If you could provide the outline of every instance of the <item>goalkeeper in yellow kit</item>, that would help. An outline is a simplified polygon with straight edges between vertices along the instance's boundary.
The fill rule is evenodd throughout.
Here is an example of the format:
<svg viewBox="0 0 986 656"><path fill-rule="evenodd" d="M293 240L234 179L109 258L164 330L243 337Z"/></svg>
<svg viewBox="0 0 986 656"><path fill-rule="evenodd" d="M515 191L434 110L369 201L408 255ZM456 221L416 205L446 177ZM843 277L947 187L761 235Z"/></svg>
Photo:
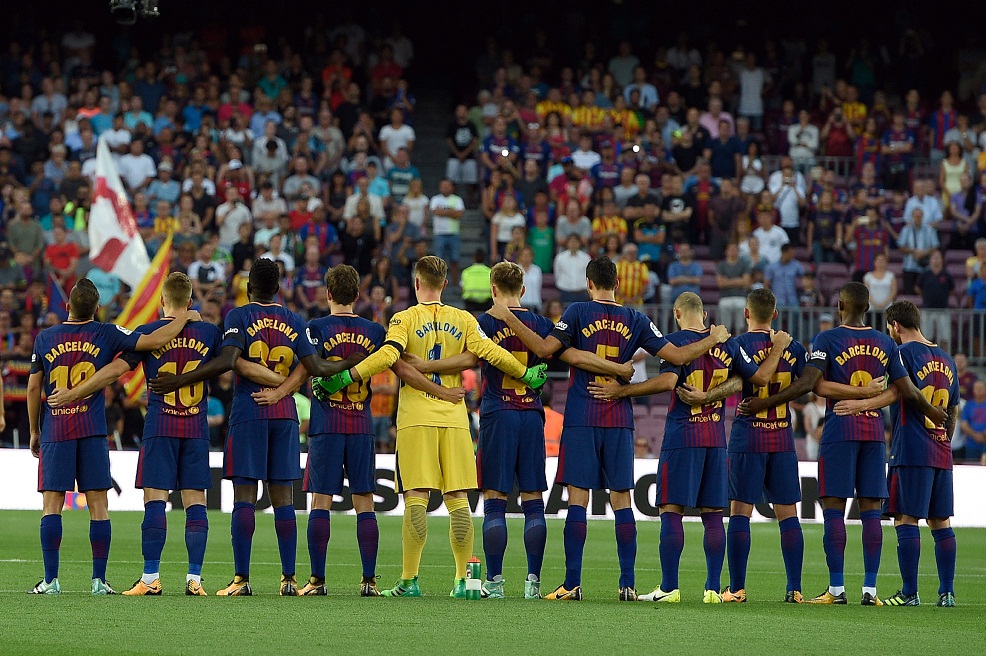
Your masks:
<svg viewBox="0 0 986 656"><path fill-rule="evenodd" d="M456 580L451 596L464 599L467 562L473 551L474 529L466 492L477 488L477 474L466 408L463 402L452 405L410 387L401 385L398 408L395 478L398 492L403 494L405 503L403 527L403 571L401 579L392 589L383 591L383 596L416 597L421 595L417 580L421 554L427 538L426 511L431 490L441 490L450 516L450 541L456 564ZM425 256L418 261L414 270L414 286L420 303L392 317L384 346L355 367L331 377L312 380L316 397L328 396L357 380L368 380L373 375L390 367L405 351L426 360L438 360L468 351L534 389L541 387L546 380L544 363L529 369L508 352L487 338L472 315L465 311L444 305L440 298L447 283L447 264L437 256ZM450 387L461 386L460 374L433 374L435 383Z"/></svg>

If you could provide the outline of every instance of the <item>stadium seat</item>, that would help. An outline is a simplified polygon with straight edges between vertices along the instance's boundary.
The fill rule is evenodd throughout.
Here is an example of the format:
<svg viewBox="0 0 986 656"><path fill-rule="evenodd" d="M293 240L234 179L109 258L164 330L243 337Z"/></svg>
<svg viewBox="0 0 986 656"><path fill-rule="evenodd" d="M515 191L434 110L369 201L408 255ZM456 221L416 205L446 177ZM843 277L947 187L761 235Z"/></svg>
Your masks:
<svg viewBox="0 0 986 656"><path fill-rule="evenodd" d="M967 250L950 250L946 252L945 257L946 264L960 263L964 265L967 259L973 256L975 252Z"/></svg>

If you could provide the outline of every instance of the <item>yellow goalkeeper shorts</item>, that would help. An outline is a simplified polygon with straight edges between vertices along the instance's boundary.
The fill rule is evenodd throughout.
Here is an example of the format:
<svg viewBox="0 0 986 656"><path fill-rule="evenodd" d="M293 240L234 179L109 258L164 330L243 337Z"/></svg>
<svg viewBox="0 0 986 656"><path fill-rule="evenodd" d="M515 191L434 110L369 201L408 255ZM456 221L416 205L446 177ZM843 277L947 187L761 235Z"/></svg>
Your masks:
<svg viewBox="0 0 986 656"><path fill-rule="evenodd" d="M418 426L397 429L395 482L399 493L415 489L436 489L444 493L477 488L477 472L473 444L470 431L466 428Z"/></svg>

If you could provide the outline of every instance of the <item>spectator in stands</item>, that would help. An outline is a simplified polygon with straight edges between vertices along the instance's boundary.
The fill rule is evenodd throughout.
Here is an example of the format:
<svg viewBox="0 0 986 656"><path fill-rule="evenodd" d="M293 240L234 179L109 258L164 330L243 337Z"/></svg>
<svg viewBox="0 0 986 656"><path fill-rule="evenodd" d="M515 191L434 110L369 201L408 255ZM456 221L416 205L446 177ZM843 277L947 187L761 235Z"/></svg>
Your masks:
<svg viewBox="0 0 986 656"><path fill-rule="evenodd" d="M616 293L616 299L618 303L640 309L644 301L650 275L647 265L639 261L637 244L628 243L623 246L621 255L616 262L617 270L617 277L620 283Z"/></svg>
<svg viewBox="0 0 986 656"><path fill-rule="evenodd" d="M592 240L595 249L603 250L608 237L617 237L621 246L628 238L628 228L626 220L619 215L615 202L611 198L603 201L601 214L592 220Z"/></svg>
<svg viewBox="0 0 986 656"><path fill-rule="evenodd" d="M843 236L844 226L839 213L834 206L832 190L825 190L821 194L816 208L810 212L807 228L807 246L812 255L815 266L823 262L837 262L843 260L844 255L843 246Z"/></svg>
<svg viewBox="0 0 986 656"><path fill-rule="evenodd" d="M798 297L800 307L813 308L827 305L821 292L816 285L816 276L814 272L806 270L801 279L801 285Z"/></svg>
<svg viewBox="0 0 986 656"><path fill-rule="evenodd" d="M862 281L869 291L870 305L870 310L881 314L897 297L897 281L895 276L888 268L888 254L884 251L880 251L874 257L873 269L862 276ZM882 320L876 320L873 325L882 325Z"/></svg>
<svg viewBox="0 0 986 656"><path fill-rule="evenodd" d="M804 430L806 435L806 454L809 461L817 461L824 420L827 410L827 403L825 398L810 392L809 401L803 411Z"/></svg>
<svg viewBox="0 0 986 656"><path fill-rule="evenodd" d="M483 140L479 155L479 159L484 168L484 178L489 179L490 173L495 170L515 171L520 152L520 148L516 141L507 134L507 122L502 116L497 116L492 123L490 134Z"/></svg>
<svg viewBox="0 0 986 656"><path fill-rule="evenodd" d="M475 159L476 150L479 143L479 135L477 129L468 118L468 110L465 105L458 105L455 110L455 117L446 134L446 143L449 150L449 157L446 164L446 177L457 185L466 185L467 195L471 203L475 202L478 178L477 163Z"/></svg>
<svg viewBox="0 0 986 656"><path fill-rule="evenodd" d="M921 274L916 282L915 293L922 297L922 332L926 338L937 343L947 351L951 341L951 315L948 311L949 301L955 289L955 283L952 277L944 267L944 259L940 250L936 249L930 253L928 269Z"/></svg>
<svg viewBox="0 0 986 656"><path fill-rule="evenodd" d="M497 262L505 258L507 245L511 240L512 231L516 227L524 227L528 224L526 217L518 210L516 197L510 195L504 197L502 205L491 221L490 246L490 253L493 262Z"/></svg>
<svg viewBox="0 0 986 656"><path fill-rule="evenodd" d="M800 211L806 204L806 190L803 176L795 172L793 165L790 161L783 161L780 171L771 175L769 185L769 189L774 207L780 212L780 226L787 235L788 241L796 246L801 243L801 230Z"/></svg>
<svg viewBox="0 0 986 656"><path fill-rule="evenodd" d="M986 310L986 267L981 267L976 278L971 279L968 284L967 292L968 300L967 304L976 310Z"/></svg>
<svg viewBox="0 0 986 656"><path fill-rule="evenodd" d="M956 372L958 375L960 394L961 398L965 400L971 399L973 394L973 385L979 379L975 372L968 368L968 357L963 353L956 353L953 357L956 367Z"/></svg>
<svg viewBox="0 0 986 656"><path fill-rule="evenodd" d="M216 209L215 214L220 246L228 250L238 241L240 225L251 223L252 217L248 208L241 201L239 191L234 185L225 189L225 202Z"/></svg>
<svg viewBox="0 0 986 656"><path fill-rule="evenodd" d="M524 207L529 208L533 207L535 200L535 196L539 193L548 194L549 190L548 184L538 163L532 159L528 159L524 161L521 179L520 177L514 186L519 193Z"/></svg>
<svg viewBox="0 0 986 656"><path fill-rule="evenodd" d="M454 281L458 279L460 251L460 225L464 212L464 204L461 198L453 193L454 189L452 181L446 178L439 182L439 193L432 197L430 203L430 212L432 220L432 231L434 239L433 249L435 254L446 261L449 267L450 279Z"/></svg>
<svg viewBox="0 0 986 656"><path fill-rule="evenodd" d="M553 260L556 250L556 239L554 230L549 224L547 210L537 210L534 215L534 224L526 234L526 243L532 250L534 254L534 260L543 272L551 273Z"/></svg>
<svg viewBox="0 0 986 656"><path fill-rule="evenodd" d="M570 234L566 243L566 249L558 253L555 257L553 265L556 287L559 289L562 303L567 304L575 302L588 300L585 270L592 258L581 248L581 241L578 235Z"/></svg>
<svg viewBox="0 0 986 656"><path fill-rule="evenodd" d="M966 438L965 451L966 460L973 463L986 464L986 382L978 380L972 385L973 397L966 402L961 414L961 422L962 430Z"/></svg>
<svg viewBox="0 0 986 656"><path fill-rule="evenodd" d="M45 247L44 231L40 223L35 217L30 201L23 200L17 205L18 209L13 220L8 223L6 227L7 241L13 255L14 262L22 268L29 281L40 272L40 257Z"/></svg>
<svg viewBox="0 0 986 656"><path fill-rule="evenodd" d="M223 264L214 260L215 248L212 243L206 242L199 250L199 258L188 267L188 275L192 283L193 296L197 305L201 306L216 290L224 290L226 282L226 274Z"/></svg>
<svg viewBox="0 0 986 656"><path fill-rule="evenodd" d="M889 245L890 237L879 218L876 207L867 206L864 214L854 219L848 241L848 247L854 249L854 264L853 279L861 282L867 273L876 269L876 260L878 255L883 255L886 263L889 257Z"/></svg>
<svg viewBox="0 0 986 656"><path fill-rule="evenodd" d="M924 224L932 225L944 219L940 200L934 193L934 183L930 180L914 180L914 195L908 198L904 211L904 221L911 221L914 211L919 208L923 210Z"/></svg>
<svg viewBox="0 0 986 656"><path fill-rule="evenodd" d="M138 138L129 144L129 153L122 156L117 163L119 173L128 193L131 197L138 191L144 191L155 177L157 171L153 159L144 152L144 142Z"/></svg>
<svg viewBox="0 0 986 656"><path fill-rule="evenodd" d="M693 260L694 255L690 244L683 244L678 247L678 255L677 260L670 263L667 269L667 281L671 286L671 294L668 302L673 303L679 295L685 292L692 292L699 295L701 291L702 266Z"/></svg>
<svg viewBox="0 0 986 656"><path fill-rule="evenodd" d="M781 308L797 307L799 303L798 286L805 272L801 263L794 258L795 250L793 245L785 243L780 248L780 257L778 261L768 263L764 270L764 278L765 286L773 292L777 300L777 306Z"/></svg>
<svg viewBox="0 0 986 656"><path fill-rule="evenodd" d="M787 129L787 142L790 146L789 155L795 168L801 173L805 173L814 166L815 160L820 144L818 128L811 123L811 116L809 110L803 109L798 112L798 122Z"/></svg>
<svg viewBox="0 0 986 656"><path fill-rule="evenodd" d="M730 121L723 119L718 123L718 136L712 139L706 146L707 150L706 158L710 162L712 176L716 178L725 178L738 179L740 175L743 152L743 146L737 137L733 135Z"/></svg>
<svg viewBox="0 0 986 656"><path fill-rule="evenodd" d="M559 247L566 245L568 238L573 235L577 236L580 241L580 248L587 248L593 233L592 221L582 213L579 201L573 198L566 203L564 215L558 222L555 232L556 241Z"/></svg>
<svg viewBox="0 0 986 656"><path fill-rule="evenodd" d="M375 237L373 228L367 224L366 220L359 213L348 222L345 232L340 235L340 240L344 257L344 263L354 267L362 277L372 272L372 263L377 251L377 241ZM272 245L277 240L277 236L272 241Z"/></svg>
<svg viewBox="0 0 986 656"><path fill-rule="evenodd" d="M663 195L661 203L661 210L660 219L666 228L668 240L674 244L681 244L687 242L692 232L692 221L694 213L694 204L692 199L683 193L683 180L681 175L670 175L668 179L668 185L666 189L662 189Z"/></svg>
<svg viewBox="0 0 986 656"><path fill-rule="evenodd" d="M971 279L977 276L980 269L986 262L986 238L978 238L974 245L974 254L965 260L966 271L966 278Z"/></svg>
<svg viewBox="0 0 986 656"><path fill-rule="evenodd" d="M716 276L719 293L719 307L718 321L726 326L732 333L736 334L742 331L745 325L744 314L746 303L746 298L750 290L752 265L748 259L740 257L738 245L730 242L725 249L725 259L717 262L716 269Z"/></svg>
<svg viewBox="0 0 986 656"><path fill-rule="evenodd" d="M721 260L726 254L727 246L732 239L737 222L741 220L748 222L746 215L741 214L745 210L745 205L734 182L729 179L722 179L720 183L720 193L709 200L708 212L709 224L709 258L715 261Z"/></svg>
<svg viewBox="0 0 986 656"><path fill-rule="evenodd" d="M530 246L521 249L518 259L518 263L524 271L524 290L520 300L521 306L535 312L540 312L542 301L543 271L535 262L535 252Z"/></svg>
<svg viewBox="0 0 986 656"><path fill-rule="evenodd" d="M979 202L980 190L975 188L972 183L972 177L968 174L963 173L960 177L960 190L951 197L949 204L949 215L955 222L955 231L949 244L952 249L969 249L981 233L980 222L982 218L983 203Z"/></svg>
<svg viewBox="0 0 986 656"><path fill-rule="evenodd" d="M934 228L924 222L924 210L920 207L915 207L912 212L910 222L903 229L898 240L898 249L904 254L903 271L903 293L907 295L913 294L915 283L920 275L926 268L932 251L939 247L938 235ZM986 299L984 299L984 308L986 308Z"/></svg>
<svg viewBox="0 0 986 656"><path fill-rule="evenodd" d="M909 176L911 168L911 157L917 145L916 135L907 128L904 114L900 112L895 112L890 126L885 132L882 138L883 176L884 187L889 190L906 191L909 185Z"/></svg>
<svg viewBox="0 0 986 656"><path fill-rule="evenodd" d="M371 181L368 176L364 176L357 181L353 194L348 197L343 212L343 218L347 221L356 215L357 207L360 201L364 199L367 201L371 216L378 222L384 220L386 215L383 200L380 196L371 192L370 187Z"/></svg>
<svg viewBox="0 0 986 656"><path fill-rule="evenodd" d="M789 243L789 238L787 232L779 226L774 224L772 212L768 209L760 209L757 213L757 227L752 234L758 244L759 255L768 263L778 262L781 257L781 250L782 246Z"/></svg>

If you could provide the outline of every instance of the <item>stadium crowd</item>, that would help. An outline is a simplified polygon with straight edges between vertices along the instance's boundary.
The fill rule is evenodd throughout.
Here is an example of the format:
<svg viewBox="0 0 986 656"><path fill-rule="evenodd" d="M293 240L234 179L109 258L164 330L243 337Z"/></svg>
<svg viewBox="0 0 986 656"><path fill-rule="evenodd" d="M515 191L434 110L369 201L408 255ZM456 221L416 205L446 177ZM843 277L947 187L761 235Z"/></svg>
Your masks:
<svg viewBox="0 0 986 656"><path fill-rule="evenodd" d="M345 261L363 276L359 312L382 324L414 300L408 284L414 263L429 252L447 260L467 307L481 311L489 301L489 266L502 259L519 262L526 272L523 304L557 319L565 303L586 299L585 266L594 255L607 254L618 264L618 300L629 305L670 304L684 291L695 291L733 332L742 330L744 299L750 290L768 286L775 294L785 322L796 308L831 307L834 293L851 277L869 287L874 322L895 298L915 298L926 316L925 334L954 350L952 308L986 309L986 79L974 47L958 52L958 85L945 91L893 71L894 58L920 58L921 34L905 31L895 52L862 41L847 55L833 53L823 39L799 48L769 40L726 50L711 41L702 51L683 33L674 43L644 49L631 43L586 44L581 57L567 59L553 51L543 31L520 49L489 40L474 65L477 93L454 107L445 136L448 158L443 180L423 182L416 160L414 46L400 28L374 32L349 21L309 35L310 42L272 45L261 29L164 37L151 55L126 52L114 63L96 61L96 37L79 24L58 39L34 43L11 41L0 59L0 326L8 429L27 435L24 391L35 334L63 318L61 300L78 275L90 277L100 290L102 319L111 320L127 301L127 287L88 261L87 220L94 192L96 143L107 143L131 199L138 229L151 255L172 234L172 270L187 272L193 282L193 301L205 320L220 324L227 311L247 302L247 274L254 257L272 258L284 270L279 300L308 319L329 314L323 279L328 266ZM986 461L986 388L957 353L965 408L953 445L958 457ZM386 371L373 381L379 448L392 447L388 421L396 407L397 377ZM121 446L132 447L142 425L141 408L117 392L107 407ZM221 446L232 397L232 373L213 384L208 412L215 447ZM463 223L480 223L485 247L460 274ZM817 401L804 398L801 427L810 443L820 429ZM476 378L467 379L475 400Z"/></svg>

